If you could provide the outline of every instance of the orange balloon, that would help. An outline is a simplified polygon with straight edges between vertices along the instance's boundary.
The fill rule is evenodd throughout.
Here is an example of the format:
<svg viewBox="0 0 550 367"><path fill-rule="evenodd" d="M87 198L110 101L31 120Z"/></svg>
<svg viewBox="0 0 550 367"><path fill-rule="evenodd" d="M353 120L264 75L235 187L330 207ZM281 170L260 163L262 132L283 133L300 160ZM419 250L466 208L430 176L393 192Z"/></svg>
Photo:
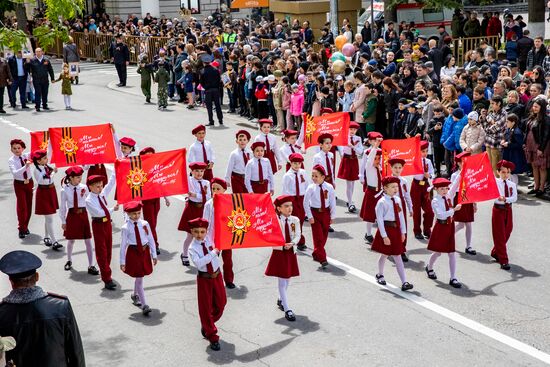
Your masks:
<svg viewBox="0 0 550 367"><path fill-rule="evenodd" d="M343 46L347 43L347 39L344 35L340 35L336 37L335 42L335 46L340 50L342 50Z"/></svg>

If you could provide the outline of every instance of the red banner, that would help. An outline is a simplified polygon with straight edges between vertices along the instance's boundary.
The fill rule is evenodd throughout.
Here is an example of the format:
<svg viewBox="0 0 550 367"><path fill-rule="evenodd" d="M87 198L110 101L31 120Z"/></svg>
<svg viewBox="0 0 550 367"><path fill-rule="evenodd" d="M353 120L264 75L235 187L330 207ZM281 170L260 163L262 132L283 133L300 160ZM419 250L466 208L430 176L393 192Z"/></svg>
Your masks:
<svg viewBox="0 0 550 367"><path fill-rule="evenodd" d="M461 172L459 189L458 194L458 204L473 203L499 198L499 193L492 167L486 152L466 157L462 159L463 164Z"/></svg>
<svg viewBox="0 0 550 367"><path fill-rule="evenodd" d="M271 198L269 194L218 194L214 196L214 211L215 231L214 236L216 247L222 250L227 249L232 249L256 247L263 247L284 246L284 240Z"/></svg>
<svg viewBox="0 0 550 367"><path fill-rule="evenodd" d="M36 150L48 150L49 136L49 132L47 131L38 131L34 132L30 132L31 140L31 153L35 151Z"/></svg>
<svg viewBox="0 0 550 367"><path fill-rule="evenodd" d="M52 148L51 162L58 167L92 164L107 163L113 163L116 159L116 154L111 126L110 124L103 124L101 125L83 126L56 128L49 128L49 135Z"/></svg>
<svg viewBox="0 0 550 367"><path fill-rule="evenodd" d="M397 158L404 159L406 163L401 174L403 176L409 176L423 173L420 143L420 138L419 136L406 139L397 139L383 140L381 146L383 153L383 175L386 176L391 175L391 167L388 162L390 159Z"/></svg>
<svg viewBox="0 0 550 367"><path fill-rule="evenodd" d="M115 168L117 184L117 200L120 204L135 200L143 200L175 195L184 194L188 192L188 186L186 166L186 150L183 149L169 151L128 157L129 158L120 159L115 162Z"/></svg>
<svg viewBox="0 0 550 367"><path fill-rule="evenodd" d="M349 113L345 112L339 112L337 113L327 114L317 117L313 117L305 113L303 115L304 136L305 148L307 148L318 145L318 138L321 134L328 133L332 134L333 138L332 146L347 146L349 143L349 126L350 120Z"/></svg>

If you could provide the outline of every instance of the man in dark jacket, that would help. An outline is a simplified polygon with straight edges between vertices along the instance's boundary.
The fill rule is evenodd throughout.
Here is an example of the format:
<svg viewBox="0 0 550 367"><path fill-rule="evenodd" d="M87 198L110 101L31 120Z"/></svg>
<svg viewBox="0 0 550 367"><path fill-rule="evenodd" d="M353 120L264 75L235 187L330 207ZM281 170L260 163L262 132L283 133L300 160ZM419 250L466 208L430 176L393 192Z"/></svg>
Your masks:
<svg viewBox="0 0 550 367"><path fill-rule="evenodd" d="M37 112L40 112L41 101L44 110L48 110L47 101L49 86L49 79L53 82L55 77L51 63L49 58L45 57L41 48L37 48L35 51L35 56L30 63L30 69L33 80L33 85L35 89L35 107Z"/></svg>
<svg viewBox="0 0 550 367"><path fill-rule="evenodd" d="M130 58L129 57L129 51L128 47L124 43L121 35L120 34L116 36L116 40L114 44L111 44L110 51L111 58L115 65L119 79L119 84L116 85L119 87L126 86L127 76L127 65L129 65Z"/></svg>
<svg viewBox="0 0 550 367"><path fill-rule="evenodd" d="M529 30L524 30L522 39L521 37L517 42L518 58L518 65L521 74L527 69L527 57L530 50L534 47L534 43L533 39L529 37Z"/></svg>
<svg viewBox="0 0 550 367"><path fill-rule="evenodd" d="M544 59L546 55L546 48L544 44L544 40L542 36L537 36L534 40L534 44L532 49L528 52L527 59L527 70L531 71L536 65L542 66Z"/></svg>
<svg viewBox="0 0 550 367"><path fill-rule="evenodd" d="M0 114L7 113L3 110L4 96L4 90L8 87L8 96L9 94L9 89L11 85L13 80L11 72L7 62L2 58L0 58Z"/></svg>
<svg viewBox="0 0 550 367"><path fill-rule="evenodd" d="M223 117L220 100L220 93L221 77L218 69L209 64L212 62L212 56L206 53L201 55L201 60L204 64L204 68L201 72L200 79L200 83L203 87L205 91L205 102L208 114L209 122L209 126L214 126L212 103L214 103L216 110L217 118L220 125L223 125Z"/></svg>
<svg viewBox="0 0 550 367"><path fill-rule="evenodd" d="M26 106L26 92L27 80L30 67L30 60L22 58L22 52L18 51L15 55L11 56L8 60L8 63L13 80L9 93L10 104L12 108L15 108L17 99L16 96L17 90L19 90L20 102L23 110L30 108Z"/></svg>
<svg viewBox="0 0 550 367"><path fill-rule="evenodd" d="M11 251L0 259L0 271L8 275L12 286L12 291L0 304L0 336L12 336L16 342L16 348L6 353L6 360L11 361L17 366L66 367L85 367L85 357L78 326L69 301L66 297L45 292L36 284L40 276L36 271L42 264L41 260L32 253L25 251Z"/></svg>

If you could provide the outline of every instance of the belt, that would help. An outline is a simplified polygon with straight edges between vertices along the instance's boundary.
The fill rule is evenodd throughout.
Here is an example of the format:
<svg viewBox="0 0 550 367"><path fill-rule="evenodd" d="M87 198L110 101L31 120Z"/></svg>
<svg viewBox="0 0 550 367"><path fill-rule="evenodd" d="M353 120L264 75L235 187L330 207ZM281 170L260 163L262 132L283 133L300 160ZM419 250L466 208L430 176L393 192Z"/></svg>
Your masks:
<svg viewBox="0 0 550 367"><path fill-rule="evenodd" d="M326 207L325 209L321 208L317 208L311 207L310 209L313 211L320 213L324 212L325 211L329 211L330 213L330 207Z"/></svg>
<svg viewBox="0 0 550 367"><path fill-rule="evenodd" d="M511 204L505 203L507 204L496 204L495 202L494 207L497 209L503 210L507 210L507 209L511 208Z"/></svg>
<svg viewBox="0 0 550 367"><path fill-rule="evenodd" d="M426 184L426 180L424 179L420 180L414 179L412 180L422 186L424 186Z"/></svg>
<svg viewBox="0 0 550 367"><path fill-rule="evenodd" d="M38 187L39 188L51 188L55 186L54 184L50 184L46 185L39 184Z"/></svg>
<svg viewBox="0 0 550 367"><path fill-rule="evenodd" d="M190 200L186 201L191 205L199 208L202 208L204 204L201 202L195 202Z"/></svg>
<svg viewBox="0 0 550 367"><path fill-rule="evenodd" d="M384 221L384 224L385 226L397 228L398 226L396 221Z"/></svg>
<svg viewBox="0 0 550 367"><path fill-rule="evenodd" d="M213 279L217 278L217 277L220 273L219 269L215 271L217 272L211 273L213 274L206 272L198 271L198 277L205 278Z"/></svg>
<svg viewBox="0 0 550 367"><path fill-rule="evenodd" d="M69 208L68 212L69 211L71 213L81 214L82 213L86 213L87 211L85 207L80 207L76 208Z"/></svg>
<svg viewBox="0 0 550 367"><path fill-rule="evenodd" d="M378 191L377 187L367 185L367 189L378 192Z"/></svg>
<svg viewBox="0 0 550 367"><path fill-rule="evenodd" d="M251 180L251 182L250 180L251 184L258 184L262 185L268 180L254 181Z"/></svg>
<svg viewBox="0 0 550 367"><path fill-rule="evenodd" d="M31 179L26 180L29 182L25 183L25 180L20 180L14 179L14 183L17 184L24 185L28 184L33 183L33 180Z"/></svg>
<svg viewBox="0 0 550 367"><path fill-rule="evenodd" d="M451 220L449 219L441 220L443 219L437 219L437 221L438 223L446 225L446 224L450 224L451 222Z"/></svg>
<svg viewBox="0 0 550 367"><path fill-rule="evenodd" d="M243 177L244 179L245 175L246 174L235 173L237 172L232 172L231 174L232 176Z"/></svg>
<svg viewBox="0 0 550 367"><path fill-rule="evenodd" d="M110 220L106 217L92 217L92 222L99 223L105 223L109 221Z"/></svg>
<svg viewBox="0 0 550 367"><path fill-rule="evenodd" d="M354 155L344 154L343 158L352 159L357 159L357 155Z"/></svg>

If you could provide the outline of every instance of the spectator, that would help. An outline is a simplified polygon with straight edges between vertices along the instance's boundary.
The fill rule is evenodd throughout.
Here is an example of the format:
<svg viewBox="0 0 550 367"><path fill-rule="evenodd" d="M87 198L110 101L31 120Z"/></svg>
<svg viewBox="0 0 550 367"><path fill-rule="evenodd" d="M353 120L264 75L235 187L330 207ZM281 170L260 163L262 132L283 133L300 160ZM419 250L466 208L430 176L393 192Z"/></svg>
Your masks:
<svg viewBox="0 0 550 367"><path fill-rule="evenodd" d="M482 148L485 140L485 133L482 127L479 123L479 113L473 111L468 114L468 123L463 129L460 136L460 148L464 151L471 153L472 155L477 154L482 152Z"/></svg>
<svg viewBox="0 0 550 367"><path fill-rule="evenodd" d="M547 53L546 51L546 47L543 42L544 42L543 36L537 36L534 40L534 44L532 49L528 52L527 57L527 70L533 70L535 66L539 65L539 66L543 64L544 59Z"/></svg>
<svg viewBox="0 0 550 367"><path fill-rule="evenodd" d="M514 171L512 172L513 180L517 185L518 182L518 175L526 171L527 167L527 163L523 147L524 145L524 135L522 131L519 127L519 119L517 115L511 113L507 115L506 128L503 139L501 143L503 154L502 152L503 159L514 163L515 167Z"/></svg>
<svg viewBox="0 0 550 367"><path fill-rule="evenodd" d="M466 37L477 37L481 36L481 26L479 21L477 17L477 12L473 11L475 12L472 12L469 19L468 19L464 25L463 30L465 38Z"/></svg>
<svg viewBox="0 0 550 367"><path fill-rule="evenodd" d="M500 96L495 96L491 99L490 106L490 111L487 116L486 120L486 124L484 127L485 133L486 131L485 146L495 175L497 171L496 165L501 159L501 147L500 142L502 141L504 132L507 115L503 108L503 98Z"/></svg>
<svg viewBox="0 0 550 367"><path fill-rule="evenodd" d="M547 115L547 101L542 98L536 98L532 103L526 125L527 129L525 144L525 151L527 162L531 165L534 179L534 188L527 193L533 194L540 198L543 195L547 178L547 171L550 166L550 119Z"/></svg>

